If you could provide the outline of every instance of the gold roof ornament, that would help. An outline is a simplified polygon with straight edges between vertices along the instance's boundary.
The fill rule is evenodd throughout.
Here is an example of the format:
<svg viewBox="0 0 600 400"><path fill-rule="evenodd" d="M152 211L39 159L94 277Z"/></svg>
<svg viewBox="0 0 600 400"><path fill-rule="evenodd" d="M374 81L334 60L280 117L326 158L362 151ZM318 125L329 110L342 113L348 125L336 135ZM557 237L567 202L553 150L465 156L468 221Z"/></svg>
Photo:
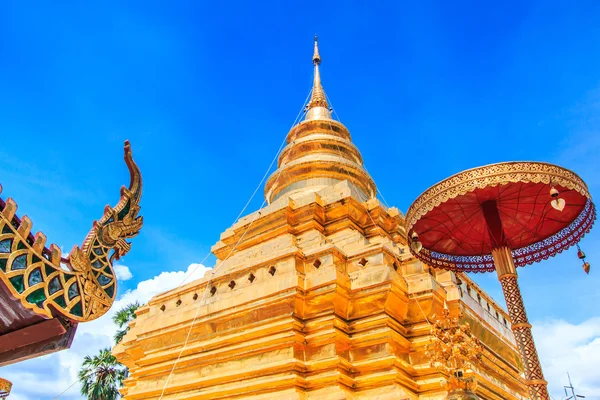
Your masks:
<svg viewBox="0 0 600 400"><path fill-rule="evenodd" d="M482 347L479 341L472 335L469 324L465 323L459 326L460 313L457 317L451 317L450 312L445 305L442 317L436 319L432 327L432 343L427 348L426 354L430 359L430 365L448 376L447 382L448 390L448 400L476 400L480 398L475 394L477 383L473 377L468 376L473 366L481 363Z"/></svg>

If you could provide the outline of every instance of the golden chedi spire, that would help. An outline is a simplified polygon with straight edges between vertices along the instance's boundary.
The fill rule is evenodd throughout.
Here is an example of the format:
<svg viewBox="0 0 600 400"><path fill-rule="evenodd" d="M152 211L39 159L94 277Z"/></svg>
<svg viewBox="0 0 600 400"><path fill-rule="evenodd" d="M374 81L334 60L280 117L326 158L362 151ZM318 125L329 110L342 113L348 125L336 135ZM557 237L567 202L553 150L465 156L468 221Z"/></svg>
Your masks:
<svg viewBox="0 0 600 400"><path fill-rule="evenodd" d="M376 196L376 186L372 179L364 168L361 154L352 142L348 129L340 122L332 119L326 96L322 86L320 72L321 57L319 51L317 37L315 36L313 60L314 74L312 94L306 109L305 119L291 129L287 136L287 145L282 151L279 157L278 168L269 178L265 187L265 195L268 202L272 202L285 195L289 196L315 192L347 180L354 195L362 202Z"/></svg>
<svg viewBox="0 0 600 400"><path fill-rule="evenodd" d="M325 93L322 86L321 81L319 67L321 60L318 47L318 39L315 34L314 45L314 53L313 57L314 73L314 79L312 92L310 101L307 106L307 113L305 118L306 120L322 118L325 119L331 119L330 112Z"/></svg>

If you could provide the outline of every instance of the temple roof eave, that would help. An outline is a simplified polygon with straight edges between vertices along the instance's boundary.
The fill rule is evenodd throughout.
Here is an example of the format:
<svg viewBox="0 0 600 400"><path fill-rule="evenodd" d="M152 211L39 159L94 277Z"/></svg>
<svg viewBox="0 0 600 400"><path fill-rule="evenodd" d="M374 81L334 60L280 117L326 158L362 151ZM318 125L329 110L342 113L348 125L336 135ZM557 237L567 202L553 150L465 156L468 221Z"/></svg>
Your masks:
<svg viewBox="0 0 600 400"><path fill-rule="evenodd" d="M26 215L20 218L16 215L17 205L12 199L0 200L0 283L6 291L5 301L15 303L44 319L60 317L67 321L84 322L97 318L107 312L116 297L116 277L111 262L128 252L131 245L124 240L136 235L141 227L142 219L137 216L142 190L141 174L131 155L130 145L126 141L124 158L130 173L130 186L122 188L120 200L115 207L106 206L102 219L96 221L80 247L76 245L66 259L62 257L60 248L54 244L46 248L46 236L40 232L33 235L31 231L33 223Z"/></svg>

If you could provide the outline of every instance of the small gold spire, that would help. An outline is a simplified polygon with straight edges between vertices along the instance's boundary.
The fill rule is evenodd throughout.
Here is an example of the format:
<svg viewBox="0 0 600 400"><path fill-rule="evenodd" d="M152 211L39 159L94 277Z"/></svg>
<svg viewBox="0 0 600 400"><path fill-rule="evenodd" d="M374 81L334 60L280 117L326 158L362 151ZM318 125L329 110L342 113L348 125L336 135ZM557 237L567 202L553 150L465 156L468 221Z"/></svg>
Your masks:
<svg viewBox="0 0 600 400"><path fill-rule="evenodd" d="M314 47L313 64L316 65L320 64L321 60L319 53L318 46L318 38L316 34L315 33L314 42Z"/></svg>
<svg viewBox="0 0 600 400"><path fill-rule="evenodd" d="M331 119L329 108L321 82L319 67L321 60L318 47L318 38L315 34L314 43L314 52L312 60L314 67L314 80L311 98L306 108L308 112L307 111L306 120L315 119Z"/></svg>

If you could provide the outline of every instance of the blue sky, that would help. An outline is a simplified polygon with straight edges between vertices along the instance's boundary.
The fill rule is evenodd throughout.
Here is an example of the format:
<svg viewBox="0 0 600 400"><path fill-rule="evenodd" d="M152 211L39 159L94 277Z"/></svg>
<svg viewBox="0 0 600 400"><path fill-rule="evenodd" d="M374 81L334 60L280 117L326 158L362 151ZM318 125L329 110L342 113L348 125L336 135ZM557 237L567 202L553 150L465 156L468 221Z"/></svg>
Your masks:
<svg viewBox="0 0 600 400"><path fill-rule="evenodd" d="M35 227L67 251L81 241L106 204L117 202L119 186L128 180L122 157L122 141L129 139L145 180L142 210L146 224L124 262L134 276L120 285L121 294L164 272L185 271L189 264L200 261L239 213L267 169L311 87L312 35L320 34L323 85L339 117L350 130L370 172L388 203L404 211L423 190L440 180L463 169L500 161L531 160L553 162L574 170L586 180L593 195L600 193L600 23L600 3L595 1L461 2L382 2L372 7L363 2L151 2L63 2L41 3L10 1L0 4L0 132L0 183L4 186L3 197L13 197L19 205L19 215L30 215ZM531 321L555 321L580 326L598 317L600 252L600 235L598 227L581 242L593 267L589 276L584 275L574 250L521 270L521 284ZM475 278L503 305L500 287L494 274ZM262 188L248 209L257 209L263 201ZM600 342L600 331L595 333L583 345Z"/></svg>

